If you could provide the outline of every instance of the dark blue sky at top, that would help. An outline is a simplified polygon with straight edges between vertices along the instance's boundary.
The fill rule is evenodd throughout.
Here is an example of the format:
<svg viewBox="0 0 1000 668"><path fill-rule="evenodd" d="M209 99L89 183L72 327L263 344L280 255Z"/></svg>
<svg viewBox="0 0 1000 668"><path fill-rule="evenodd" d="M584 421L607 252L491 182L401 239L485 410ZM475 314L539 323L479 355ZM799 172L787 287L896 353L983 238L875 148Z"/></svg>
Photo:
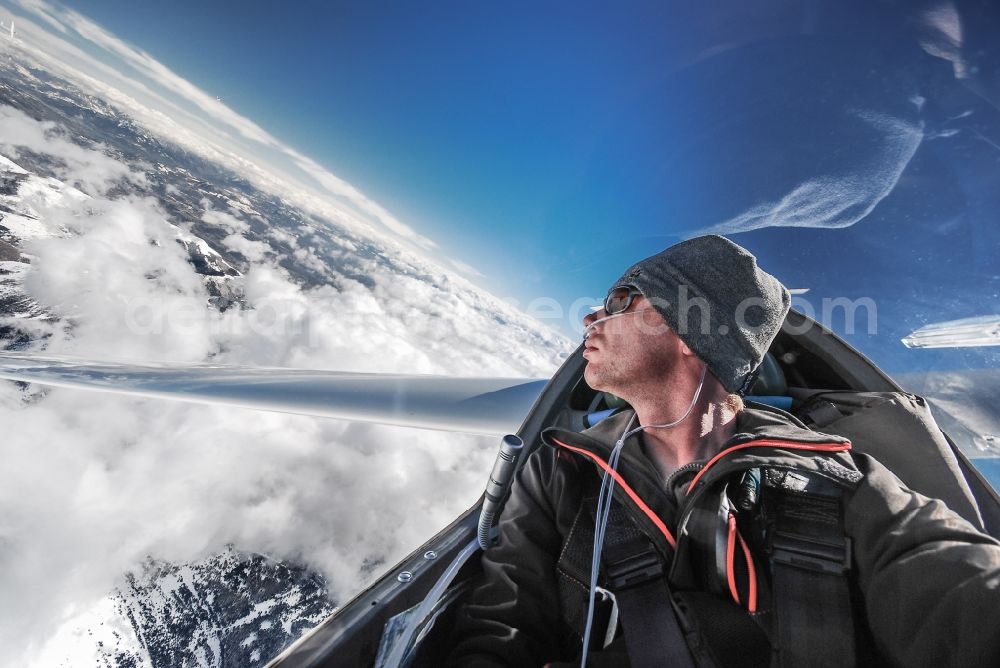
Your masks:
<svg viewBox="0 0 1000 668"><path fill-rule="evenodd" d="M920 48L912 14L902 15L891 2L802 3L773 1L754 3L714 3L712 9L679 9L676 3L490 5L486 3L162 3L70 2L75 8L347 180L454 257L479 268L483 287L526 304L533 296L553 297L566 309L579 297L598 297L631 262L766 201L776 201L805 181L855 173L862 187L869 178L859 166L877 164L893 151L891 128L878 136L857 119L858 109L923 127L924 139L893 190L860 223L836 229L780 227L730 234L791 288L810 288L806 297L818 312L824 297L873 298L878 306L878 335L861 332L846 338L889 370L997 366L992 350L909 351L898 340L925 323L1000 312L1000 119L995 46L983 36L985 4L965 26L963 50L976 55L975 75L957 82L953 64ZM566 319L551 324L568 332Z"/></svg>
<svg viewBox="0 0 1000 668"><path fill-rule="evenodd" d="M589 218L587 202L576 193L591 162L595 144L608 141L620 125L636 123L629 106L663 75L656 63L665 61L667 49L654 25L668 25L670 13L653 3L625 12L592 10L581 20L558 6L510 8L477 3L306 3L287 8L268 2L221 7L213 3L130 4L75 2L69 4L155 56L171 68L297 148L314 157L460 259L470 260L495 282L507 264L525 256L521 271L551 257L566 237L565 220L553 220L554 209L562 219Z"/></svg>

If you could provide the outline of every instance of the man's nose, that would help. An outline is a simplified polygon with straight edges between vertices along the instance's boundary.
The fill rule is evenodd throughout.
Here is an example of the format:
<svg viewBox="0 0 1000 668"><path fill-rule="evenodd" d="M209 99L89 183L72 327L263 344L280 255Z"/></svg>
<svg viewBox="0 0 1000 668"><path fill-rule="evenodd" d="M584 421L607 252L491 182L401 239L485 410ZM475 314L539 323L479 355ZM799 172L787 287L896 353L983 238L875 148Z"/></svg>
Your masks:
<svg viewBox="0 0 1000 668"><path fill-rule="evenodd" d="M599 319L604 315L604 310L605 309L601 308L597 310L586 315L583 319L583 323L585 327L589 327L591 323Z"/></svg>

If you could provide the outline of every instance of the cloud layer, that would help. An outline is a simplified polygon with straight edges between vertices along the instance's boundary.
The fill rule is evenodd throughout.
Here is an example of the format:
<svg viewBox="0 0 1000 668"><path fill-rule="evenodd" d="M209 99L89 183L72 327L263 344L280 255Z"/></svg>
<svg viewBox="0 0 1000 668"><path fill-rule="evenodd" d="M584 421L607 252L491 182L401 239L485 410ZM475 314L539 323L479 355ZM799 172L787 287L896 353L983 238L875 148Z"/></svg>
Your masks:
<svg viewBox="0 0 1000 668"><path fill-rule="evenodd" d="M106 610L106 595L148 557L181 564L216 554L228 545L306 564L327 576L333 599L341 601L471 505L481 491L496 445L489 439L37 387L26 394L14 383L0 383L0 421L7 425L0 449L5 464L0 483L0 642L18 665L41 665L87 646L90 637L74 626ZM144 184L143 166L128 165L70 142L57 125L36 121L11 108L0 108L0 152L12 160L50 155L58 178L32 175L12 203L33 216L21 219L21 246L33 260L22 287L51 317L5 320L27 332L48 352L99 358L327 368L354 371L539 377L551 373L569 343L501 302L408 253L383 244L377 252L362 252L361 240L272 227L264 237L246 238L256 219L235 205L225 212L205 205L199 221L218 230L223 244L246 257L243 275L226 280L244 296L246 308L212 309L205 277L196 273L178 239L192 239L189 229L178 228L155 198L108 196L120 183ZM329 283L305 289L279 262L286 246L295 265L328 272ZM351 260L352 276L330 268ZM65 637L77 637L81 645L65 645ZM59 645L45 644L58 631Z"/></svg>

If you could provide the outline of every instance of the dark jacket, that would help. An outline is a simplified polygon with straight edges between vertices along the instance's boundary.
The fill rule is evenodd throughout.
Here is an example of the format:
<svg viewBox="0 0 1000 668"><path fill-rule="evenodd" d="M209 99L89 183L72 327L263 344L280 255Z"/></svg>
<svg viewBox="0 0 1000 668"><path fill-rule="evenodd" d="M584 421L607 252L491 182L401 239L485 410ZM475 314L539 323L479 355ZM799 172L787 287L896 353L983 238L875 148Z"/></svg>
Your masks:
<svg viewBox="0 0 1000 668"><path fill-rule="evenodd" d="M663 485L652 463L644 454L640 435L627 440L618 467L623 484L614 489L616 504L656 547L669 567L668 580L674 592L713 590L720 605L736 606L703 569L702 537L682 533L671 546L679 521L706 505L718 507L718 489L750 468L778 474L797 471L841 488L843 531L853 542L851 583L858 606L860 644L868 641L869 660L908 666L1000 666L1000 543L978 531L939 502L905 489L894 475L870 457L850 451L849 441L810 431L787 414L762 408L746 408L737 418L736 433L713 459L681 468ZM454 636L456 645L449 663L462 666L540 666L549 662L578 661L587 608L594 508L605 461L633 414L627 410L580 434L552 428L543 434L545 444L522 466L501 519L499 542L482 556L484 578L460 613ZM768 626L767 560L754 552L754 560L764 579L757 619ZM627 665L620 639L588 665ZM745 580L738 593L744 608L747 601ZM699 663L712 664L712 657L695 653Z"/></svg>

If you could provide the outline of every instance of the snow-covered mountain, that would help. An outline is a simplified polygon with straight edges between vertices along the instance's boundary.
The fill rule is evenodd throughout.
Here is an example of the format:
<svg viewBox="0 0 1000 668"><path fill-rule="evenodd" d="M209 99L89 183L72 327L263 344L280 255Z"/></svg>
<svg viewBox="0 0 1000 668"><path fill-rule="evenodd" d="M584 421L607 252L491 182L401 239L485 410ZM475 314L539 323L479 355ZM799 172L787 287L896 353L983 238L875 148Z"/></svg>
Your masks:
<svg viewBox="0 0 1000 668"><path fill-rule="evenodd" d="M486 439L142 400L2 383L0 417L6 427L0 453L7 465L0 474L0 639L12 665L197 666L260 665L476 499L495 445ZM524 376L548 375L570 347L564 338L401 243L365 231L364 225L307 211L235 172L148 130L122 110L15 50L0 51L0 347L110 359L248 364L391 372Z"/></svg>

